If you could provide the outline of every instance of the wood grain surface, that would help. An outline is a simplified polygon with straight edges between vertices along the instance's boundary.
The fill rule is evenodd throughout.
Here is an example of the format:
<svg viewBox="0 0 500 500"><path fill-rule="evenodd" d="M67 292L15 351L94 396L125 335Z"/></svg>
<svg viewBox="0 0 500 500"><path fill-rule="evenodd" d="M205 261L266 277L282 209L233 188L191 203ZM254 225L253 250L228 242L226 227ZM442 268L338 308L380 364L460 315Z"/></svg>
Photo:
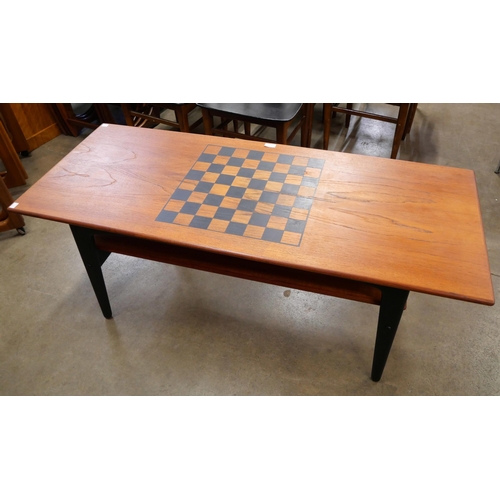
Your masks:
<svg viewBox="0 0 500 500"><path fill-rule="evenodd" d="M14 212L145 239L179 245L225 255L378 285L383 285L490 305L495 303L474 173L470 170L281 145L270 148L258 142L113 125L102 125L80 144L20 198ZM155 221L158 215L205 148L210 144L323 159L324 165L300 245L294 246Z"/></svg>

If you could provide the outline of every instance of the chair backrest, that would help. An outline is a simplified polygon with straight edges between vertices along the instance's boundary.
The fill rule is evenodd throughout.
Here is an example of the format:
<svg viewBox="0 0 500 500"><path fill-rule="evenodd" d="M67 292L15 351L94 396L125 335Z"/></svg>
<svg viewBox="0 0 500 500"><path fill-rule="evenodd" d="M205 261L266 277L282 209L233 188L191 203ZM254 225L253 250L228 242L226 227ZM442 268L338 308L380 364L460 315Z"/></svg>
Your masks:
<svg viewBox="0 0 500 500"><path fill-rule="evenodd" d="M57 121L61 129L65 135L69 135L78 136L83 128L89 128L94 129L98 127L103 123L116 123L116 122L109 108L108 104L98 103L90 104L79 109L80 108L68 103L63 103L59 104L52 104L51 106Z"/></svg>
<svg viewBox="0 0 500 500"><path fill-rule="evenodd" d="M203 121L201 118L191 124L189 122L189 114L196 108L196 104L192 103L155 103L137 104L121 104L126 124L130 126L152 128L160 124L165 125L182 132L189 132ZM166 116L165 110L172 110L175 116L175 120Z"/></svg>

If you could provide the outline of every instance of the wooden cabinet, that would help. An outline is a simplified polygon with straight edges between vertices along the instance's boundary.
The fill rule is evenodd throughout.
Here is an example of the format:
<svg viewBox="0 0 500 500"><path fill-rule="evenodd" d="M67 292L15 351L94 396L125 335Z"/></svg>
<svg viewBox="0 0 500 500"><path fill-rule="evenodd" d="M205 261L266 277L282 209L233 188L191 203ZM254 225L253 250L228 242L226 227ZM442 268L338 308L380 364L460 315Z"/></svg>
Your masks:
<svg viewBox="0 0 500 500"><path fill-rule="evenodd" d="M14 187L26 184L26 180L28 176L22 164L6 129L0 120L0 160L1 160L0 167L0 177L5 183L6 187Z"/></svg>
<svg viewBox="0 0 500 500"><path fill-rule="evenodd" d="M5 104L0 104L0 118L4 124L9 134L15 149L19 153L26 153L30 152L61 134L61 130L49 105L41 103L19 103Z"/></svg>

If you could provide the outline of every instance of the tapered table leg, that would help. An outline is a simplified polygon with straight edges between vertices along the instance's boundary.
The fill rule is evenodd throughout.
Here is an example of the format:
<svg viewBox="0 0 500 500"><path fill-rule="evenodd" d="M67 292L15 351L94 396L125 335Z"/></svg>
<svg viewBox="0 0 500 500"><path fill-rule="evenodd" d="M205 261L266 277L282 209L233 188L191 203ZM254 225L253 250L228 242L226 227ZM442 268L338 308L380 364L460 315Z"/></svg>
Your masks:
<svg viewBox="0 0 500 500"><path fill-rule="evenodd" d="M108 319L112 317L112 313L108 296L101 267L104 262L110 253L97 249L94 238L97 233L96 231L78 226L70 225L71 230L93 288L97 299L103 314Z"/></svg>
<svg viewBox="0 0 500 500"><path fill-rule="evenodd" d="M382 291L382 298L380 307L376 340L372 368L371 379L376 382L380 380L402 315L404 310L409 293L409 291L386 287L380 287Z"/></svg>

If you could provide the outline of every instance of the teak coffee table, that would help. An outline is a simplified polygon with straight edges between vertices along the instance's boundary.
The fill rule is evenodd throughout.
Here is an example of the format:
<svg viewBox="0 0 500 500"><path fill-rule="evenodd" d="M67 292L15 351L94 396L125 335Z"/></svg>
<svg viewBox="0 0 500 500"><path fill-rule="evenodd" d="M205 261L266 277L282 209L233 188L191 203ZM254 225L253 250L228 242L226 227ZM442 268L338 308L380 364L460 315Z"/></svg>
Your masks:
<svg viewBox="0 0 500 500"><path fill-rule="evenodd" d="M379 316L371 377L375 382L380 379L410 291L418 292L489 305L495 304L474 173L470 170L249 141L194 134L105 124L98 128L15 202L9 209L13 212L69 224L104 316L111 319L112 314L101 267L111 252L379 305Z"/></svg>

